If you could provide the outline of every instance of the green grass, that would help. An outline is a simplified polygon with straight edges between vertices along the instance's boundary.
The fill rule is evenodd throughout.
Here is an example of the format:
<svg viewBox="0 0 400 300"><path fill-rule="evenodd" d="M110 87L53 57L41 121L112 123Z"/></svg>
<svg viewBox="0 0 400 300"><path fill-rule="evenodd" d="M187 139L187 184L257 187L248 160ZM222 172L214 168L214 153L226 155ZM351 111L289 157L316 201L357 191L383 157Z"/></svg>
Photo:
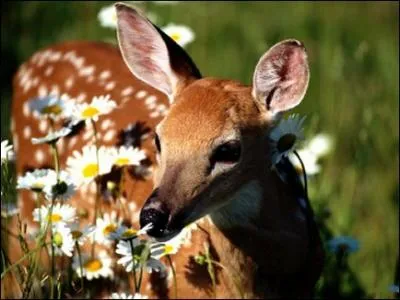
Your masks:
<svg viewBox="0 0 400 300"><path fill-rule="evenodd" d="M273 44L283 39L292 37L303 41L308 51L311 71L311 81L305 98L295 111L307 115L306 136L311 137L319 131L327 132L335 138L335 150L323 161L323 171L309 183L315 205L326 204L332 212L327 224L334 234L345 234L355 236L361 243L361 249L350 257L350 266L369 297L388 297L388 285L393 283L399 248L398 244L399 226L399 187L398 182L399 144L399 4L395 2L338 3L294 2L277 3L263 2L190 2L169 6L158 6L152 3L145 3L145 8L157 14L161 25L171 22L188 25L196 34L196 40L186 48L204 75L235 79L250 84L255 66L260 56ZM11 78L17 67L35 51L50 44L66 40L115 40L114 30L100 27L97 18L98 9L112 2L14 2L2 3L1 47L2 51L1 90L1 139L8 137L11 94Z"/></svg>

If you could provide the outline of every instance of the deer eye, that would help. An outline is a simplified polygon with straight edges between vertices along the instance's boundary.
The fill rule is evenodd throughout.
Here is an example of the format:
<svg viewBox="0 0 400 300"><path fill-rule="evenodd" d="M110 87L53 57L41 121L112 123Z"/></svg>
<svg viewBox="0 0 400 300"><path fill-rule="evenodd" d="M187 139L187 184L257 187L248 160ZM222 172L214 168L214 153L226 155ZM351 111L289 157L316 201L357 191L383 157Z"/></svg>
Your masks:
<svg viewBox="0 0 400 300"><path fill-rule="evenodd" d="M161 152L161 147L159 138L157 134L155 136L155 144L156 148L159 153Z"/></svg>
<svg viewBox="0 0 400 300"><path fill-rule="evenodd" d="M232 140L225 143L217 147L214 151L210 159L210 162L212 167L217 163L222 163L231 164L236 163L240 159L241 149L240 141L236 140Z"/></svg>

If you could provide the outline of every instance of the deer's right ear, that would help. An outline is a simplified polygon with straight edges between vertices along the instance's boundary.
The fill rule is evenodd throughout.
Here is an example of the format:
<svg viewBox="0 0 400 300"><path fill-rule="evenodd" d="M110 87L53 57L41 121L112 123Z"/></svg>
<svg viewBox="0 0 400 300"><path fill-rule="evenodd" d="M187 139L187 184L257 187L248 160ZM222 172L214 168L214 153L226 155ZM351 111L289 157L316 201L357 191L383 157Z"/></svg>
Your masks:
<svg viewBox="0 0 400 300"><path fill-rule="evenodd" d="M192 81L201 78L201 74L187 53L167 35L154 25L147 19L140 15L136 10L125 4L118 2L115 6L117 14L117 25L118 23L117 35L121 52L124 60L130 70L136 77L167 95L171 102L178 91Z"/></svg>

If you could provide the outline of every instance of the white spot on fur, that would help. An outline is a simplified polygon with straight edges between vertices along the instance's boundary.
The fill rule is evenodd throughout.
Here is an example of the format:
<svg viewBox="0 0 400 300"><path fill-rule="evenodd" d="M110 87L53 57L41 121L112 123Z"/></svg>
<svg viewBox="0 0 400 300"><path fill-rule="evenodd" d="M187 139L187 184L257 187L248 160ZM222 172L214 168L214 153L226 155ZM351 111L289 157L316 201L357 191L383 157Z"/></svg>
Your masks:
<svg viewBox="0 0 400 300"><path fill-rule="evenodd" d="M49 95L53 95L57 97L60 95L60 90L58 86L59 85L52 85L52 88L49 94Z"/></svg>
<svg viewBox="0 0 400 300"><path fill-rule="evenodd" d="M16 152L18 151L19 143L18 136L15 132L13 135L13 141L14 151Z"/></svg>
<svg viewBox="0 0 400 300"><path fill-rule="evenodd" d="M76 136L72 137L69 141L68 148L70 149L74 147L78 140L78 138L79 137Z"/></svg>
<svg viewBox="0 0 400 300"><path fill-rule="evenodd" d="M81 102L83 102L86 98L87 94L86 96L86 93L80 93L76 99L76 101L80 103Z"/></svg>
<svg viewBox="0 0 400 300"><path fill-rule="evenodd" d="M48 66L44 72L44 74L47 78L48 77L53 73L54 69L54 67L52 66Z"/></svg>
<svg viewBox="0 0 400 300"><path fill-rule="evenodd" d="M104 135L103 140L107 142L111 141L115 136L116 134L116 130L108 130L110 131L106 131L108 132Z"/></svg>
<svg viewBox="0 0 400 300"><path fill-rule="evenodd" d="M42 133L46 132L46 131L48 128L48 124L47 120L43 119L39 121L39 129Z"/></svg>
<svg viewBox="0 0 400 300"><path fill-rule="evenodd" d="M29 117L30 115L30 111L28 102L25 102L23 105L23 114L25 117Z"/></svg>
<svg viewBox="0 0 400 300"><path fill-rule="evenodd" d="M154 111L152 112L151 112L149 116L151 117L149 118L156 118L160 116L160 113L158 111Z"/></svg>
<svg viewBox="0 0 400 300"><path fill-rule="evenodd" d="M128 87L126 88L121 91L121 95L122 97L131 95L133 93L134 89L132 87Z"/></svg>
<svg viewBox="0 0 400 300"><path fill-rule="evenodd" d="M25 126L23 130L23 134L24 138L29 139L31 137L31 133L32 131L30 126Z"/></svg>
<svg viewBox="0 0 400 300"><path fill-rule="evenodd" d="M113 82L109 82L107 85L106 83L105 90L110 91L115 88L116 83L114 81Z"/></svg>
<svg viewBox="0 0 400 300"><path fill-rule="evenodd" d="M39 150L36 150L35 154L34 154L36 162L40 164L42 164L44 161L45 156L43 151L41 149L37 149Z"/></svg>
<svg viewBox="0 0 400 300"><path fill-rule="evenodd" d="M67 80L66 79L64 84L67 89L70 89L74 83L74 81L75 81L73 76L70 76Z"/></svg>
<svg viewBox="0 0 400 300"><path fill-rule="evenodd" d="M148 94L147 91L143 90L141 90L137 92L136 97L137 99L141 99L143 98Z"/></svg>
<svg viewBox="0 0 400 300"><path fill-rule="evenodd" d="M135 202L130 202L128 205L128 207L130 211L131 213L132 211L132 213L137 211L137 206Z"/></svg>
<svg viewBox="0 0 400 300"><path fill-rule="evenodd" d="M38 93L39 97L44 97L48 95L48 91L45 85L41 84L38 89Z"/></svg>
<svg viewBox="0 0 400 300"><path fill-rule="evenodd" d="M91 138L92 138L94 133L93 130L94 129L88 129L83 135L83 139L86 141Z"/></svg>
<svg viewBox="0 0 400 300"><path fill-rule="evenodd" d="M80 76L89 76L93 74L95 70L95 66L93 65L86 67L80 70L79 73Z"/></svg>
<svg viewBox="0 0 400 300"><path fill-rule="evenodd" d="M65 140L66 139L63 138L59 139L56 145L58 150L58 152L60 155L64 153L65 147Z"/></svg>
<svg viewBox="0 0 400 300"><path fill-rule="evenodd" d="M113 125L113 121L112 123L111 119L107 119L103 120L100 126L101 128L101 130L105 130L109 128L109 127Z"/></svg>
<svg viewBox="0 0 400 300"><path fill-rule="evenodd" d="M157 107L157 103L155 102L151 102L153 103L147 104L146 105L149 110L153 110Z"/></svg>
<svg viewBox="0 0 400 300"><path fill-rule="evenodd" d="M150 96L148 96L145 100L145 104L148 105L149 105L156 102L157 98L156 96L152 95Z"/></svg>
<svg viewBox="0 0 400 300"><path fill-rule="evenodd" d="M76 68L81 68L83 66L85 58L84 57L80 57L80 58L75 59L74 64Z"/></svg>
<svg viewBox="0 0 400 300"><path fill-rule="evenodd" d="M96 185L92 183L91 183L89 187L89 189L90 193L95 194L96 192Z"/></svg>
<svg viewBox="0 0 400 300"><path fill-rule="evenodd" d="M93 77L92 75L88 77L87 80L88 83L92 83L94 80L94 75Z"/></svg>
<svg viewBox="0 0 400 300"><path fill-rule="evenodd" d="M110 77L111 76L111 72L108 70L104 70L106 71L101 72L99 76L100 79L103 80L104 80Z"/></svg>

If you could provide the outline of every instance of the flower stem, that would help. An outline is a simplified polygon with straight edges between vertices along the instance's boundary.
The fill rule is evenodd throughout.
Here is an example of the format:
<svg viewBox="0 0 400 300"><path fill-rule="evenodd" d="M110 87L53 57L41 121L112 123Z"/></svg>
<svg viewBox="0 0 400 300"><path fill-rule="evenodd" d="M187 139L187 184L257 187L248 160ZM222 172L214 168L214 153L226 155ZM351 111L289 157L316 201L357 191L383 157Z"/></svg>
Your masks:
<svg viewBox="0 0 400 300"><path fill-rule="evenodd" d="M300 156L296 150L293 151L293 152L299 161L302 167L303 178L304 180L304 184L305 196L307 200L308 198L308 194L307 177L305 167L303 162Z"/></svg>
<svg viewBox="0 0 400 300"><path fill-rule="evenodd" d="M98 173L100 169L99 154L99 149L97 133L97 129L95 121L92 118L91 123L93 128L96 152L97 172ZM99 188L99 184L95 179L96 188L95 205L94 209L94 213L93 226L96 226L96 221L98 217L99 205L99 201L100 195L99 191L100 187ZM92 258L94 258L95 252L95 248L96 240L94 239L91 252Z"/></svg>
<svg viewBox="0 0 400 300"><path fill-rule="evenodd" d="M216 297L216 284L214 268L213 269L212 260L209 251L209 247L205 244L204 243L205 254L207 265L207 269L211 279L213 287L214 297L215 299Z"/></svg>
<svg viewBox="0 0 400 300"><path fill-rule="evenodd" d="M75 244L78 254L79 262L80 266L81 278L81 289L84 290L84 284L83 273L83 269L82 258L80 248L78 241L76 241Z"/></svg>
<svg viewBox="0 0 400 300"><path fill-rule="evenodd" d="M58 150L56 144L57 143L51 143L51 147L53 152L54 161L54 165L55 171L57 175L57 182L59 181L59 177L60 167Z"/></svg>
<svg viewBox="0 0 400 300"><path fill-rule="evenodd" d="M177 290L177 284L175 268L174 268L172 260L170 256L171 255L167 255L167 258L171 268L173 277L174 287L175 299L179 298L178 297Z"/></svg>
<svg viewBox="0 0 400 300"><path fill-rule="evenodd" d="M136 264L134 256L134 251L133 242L131 238L129 241L131 250L132 258L132 262L133 266L132 271L134 279L135 289L135 293L137 293L139 292L137 279L136 272Z"/></svg>

